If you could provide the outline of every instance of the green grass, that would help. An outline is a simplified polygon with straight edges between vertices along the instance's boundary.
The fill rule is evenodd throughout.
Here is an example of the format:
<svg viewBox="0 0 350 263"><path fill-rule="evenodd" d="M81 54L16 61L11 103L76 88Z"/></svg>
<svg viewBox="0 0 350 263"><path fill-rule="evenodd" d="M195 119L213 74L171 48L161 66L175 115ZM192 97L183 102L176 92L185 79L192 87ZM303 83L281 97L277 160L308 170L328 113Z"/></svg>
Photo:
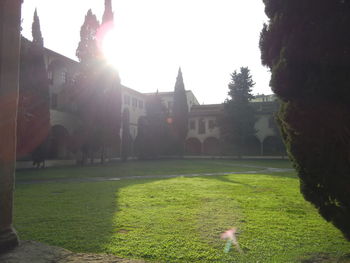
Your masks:
<svg viewBox="0 0 350 263"><path fill-rule="evenodd" d="M257 168L245 167L248 166L258 166L282 168L290 168L290 162L281 160L263 161L244 161L222 160L187 160L173 160L151 161L132 161L124 163L111 163L104 166L97 165L82 167L78 167L74 166L70 167L60 167L56 168L21 170L16 173L16 179L20 181L27 180L57 179L68 178L104 177L119 177L132 176L155 175L189 174L198 173L229 172L242 172L254 170L260 170L263 168Z"/></svg>
<svg viewBox="0 0 350 263"><path fill-rule="evenodd" d="M350 252L350 244L344 240L340 232L320 217L312 206L303 200L299 192L298 180L293 173L275 173L273 174L238 174L189 178L126 180L113 182L76 183L17 184L15 196L15 226L21 238L35 240L80 252L110 253L127 258L141 258L154 262L279 262L346 262L345 255ZM236 225L239 229L238 240L245 254L240 254L233 250L226 254L222 251L226 242L219 239L220 233ZM134 163L139 169L152 163ZM104 173L112 167L99 167L100 173ZM185 160L182 168L189 164Z"/></svg>

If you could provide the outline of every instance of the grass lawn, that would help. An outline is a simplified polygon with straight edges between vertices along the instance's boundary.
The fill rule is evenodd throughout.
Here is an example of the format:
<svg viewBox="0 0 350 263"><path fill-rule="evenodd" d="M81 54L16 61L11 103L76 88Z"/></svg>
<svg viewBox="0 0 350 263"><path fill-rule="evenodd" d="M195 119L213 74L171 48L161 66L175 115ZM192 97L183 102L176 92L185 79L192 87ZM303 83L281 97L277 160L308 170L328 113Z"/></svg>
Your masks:
<svg viewBox="0 0 350 263"><path fill-rule="evenodd" d="M312 206L305 202L299 193L298 180L293 173L263 174L236 174L220 176L207 176L191 178L183 177L168 179L124 180L113 182L58 183L34 184L17 184L15 195L15 226L21 239L29 239L63 247L78 252L112 253L121 257L140 258L153 262L289 262L349 262L350 243L345 241L340 232L320 217ZM117 173L127 167L133 167L130 175L179 173L198 173L191 164L185 161L174 161L178 169L173 172L166 166L159 165L160 162L132 162L119 169L117 164L104 167L94 167L95 175L91 171L88 175L96 177L109 172ZM225 241L219 240L220 233L236 225L239 229L238 239L244 253L240 254L234 250L224 254ZM83 177L77 173L86 173L88 168L43 169L41 177L54 172L71 170L78 177ZM214 162L201 160L203 172L212 172ZM272 166L271 163L254 161L255 166ZM228 161L217 160L223 169L231 163ZM33 176L32 171L22 171L20 177ZM239 171L247 167L231 166L230 171ZM287 163L280 162L280 167L288 167Z"/></svg>
<svg viewBox="0 0 350 263"><path fill-rule="evenodd" d="M33 180L52 179L73 178L96 177L120 177L131 176L154 175L190 174L197 173L230 172L244 172L254 170L261 170L265 167L288 168L292 168L289 162L282 160L259 161L251 160L253 161L221 160L196 160L186 159L184 160L173 160L151 161L132 161L124 163L110 163L103 166L97 165L81 167L71 166L73 167L60 167L56 168L20 170L16 174L16 180ZM254 166L253 168L246 166Z"/></svg>

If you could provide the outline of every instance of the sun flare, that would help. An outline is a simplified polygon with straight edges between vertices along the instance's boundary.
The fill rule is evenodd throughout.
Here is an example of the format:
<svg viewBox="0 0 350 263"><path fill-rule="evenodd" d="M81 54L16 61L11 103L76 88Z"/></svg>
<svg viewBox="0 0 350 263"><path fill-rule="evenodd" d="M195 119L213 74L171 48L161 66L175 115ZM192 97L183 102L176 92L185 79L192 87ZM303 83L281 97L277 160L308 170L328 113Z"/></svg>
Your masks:
<svg viewBox="0 0 350 263"><path fill-rule="evenodd" d="M116 30L110 29L112 30L107 31L102 41L102 51L104 56L108 63L117 68L120 66L120 62L121 56L118 55L119 52L118 47L119 45L117 35L115 31Z"/></svg>

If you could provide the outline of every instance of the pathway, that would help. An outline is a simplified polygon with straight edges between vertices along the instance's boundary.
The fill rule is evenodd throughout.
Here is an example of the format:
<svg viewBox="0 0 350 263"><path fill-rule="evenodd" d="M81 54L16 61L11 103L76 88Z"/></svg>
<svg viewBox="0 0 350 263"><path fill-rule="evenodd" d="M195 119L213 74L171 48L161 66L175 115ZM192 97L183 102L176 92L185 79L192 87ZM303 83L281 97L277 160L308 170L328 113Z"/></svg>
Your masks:
<svg viewBox="0 0 350 263"><path fill-rule="evenodd" d="M242 172L228 172L206 173L184 174L162 175L152 175L134 176L112 177L96 177L74 178L60 178L54 179L32 180L17 180L15 184L31 184L52 183L77 182L96 182L115 181L124 180L147 179L152 179L157 178L164 179L168 178L185 177L190 177L213 176L217 176L235 174L247 174L268 173L291 172L295 169L287 168L278 168L258 166L240 165L231 165L234 166L239 166L249 168L258 168L263 170L254 170Z"/></svg>

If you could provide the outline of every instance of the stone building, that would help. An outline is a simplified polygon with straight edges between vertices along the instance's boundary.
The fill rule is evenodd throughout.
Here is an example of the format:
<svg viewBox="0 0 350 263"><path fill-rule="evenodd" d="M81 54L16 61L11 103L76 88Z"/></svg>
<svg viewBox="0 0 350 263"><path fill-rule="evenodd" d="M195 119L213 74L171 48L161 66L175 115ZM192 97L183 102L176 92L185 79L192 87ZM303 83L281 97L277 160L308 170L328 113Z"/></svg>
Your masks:
<svg viewBox="0 0 350 263"><path fill-rule="evenodd" d="M220 144L220 130L218 126L218 119L222 114L223 108L223 104L212 104L210 105L193 105L190 111L189 116L189 124L188 133L185 145L186 151L188 154L199 155L203 154L208 155L221 155Z"/></svg>
<svg viewBox="0 0 350 263"><path fill-rule="evenodd" d="M51 145L49 155L50 158L61 159L73 158L72 154L69 150L69 139L79 127L80 121L76 114L77 107L71 93L72 83L75 76L79 69L79 63L49 49L45 48L45 55L44 59L48 74L50 99ZM218 117L222 114L223 108L223 104L200 105L197 99L191 90L187 90L186 93L189 112L188 133L185 145L186 153L193 155L218 155L222 154L220 142L220 130L218 126ZM283 150L277 128L274 123L273 115L277 110L278 104L274 95L262 95L255 96L255 99L251 102L257 113L257 120L255 126L257 132L255 137L250 142L251 154L256 155L270 155L280 154ZM121 93L122 103L122 112L126 111L129 116L130 124L130 133L133 141L136 139L138 127L137 126L139 118L146 115L146 108L147 98L156 93L143 93L122 85ZM174 100L174 92L159 92L158 94L171 116ZM22 37L22 45L27 45L30 41Z"/></svg>
<svg viewBox="0 0 350 263"><path fill-rule="evenodd" d="M130 124L130 133L133 141L134 141L137 135L137 126L139 118L146 115L146 104L147 96L144 94L132 89L125 86L122 86L122 112L127 111L129 116Z"/></svg>

